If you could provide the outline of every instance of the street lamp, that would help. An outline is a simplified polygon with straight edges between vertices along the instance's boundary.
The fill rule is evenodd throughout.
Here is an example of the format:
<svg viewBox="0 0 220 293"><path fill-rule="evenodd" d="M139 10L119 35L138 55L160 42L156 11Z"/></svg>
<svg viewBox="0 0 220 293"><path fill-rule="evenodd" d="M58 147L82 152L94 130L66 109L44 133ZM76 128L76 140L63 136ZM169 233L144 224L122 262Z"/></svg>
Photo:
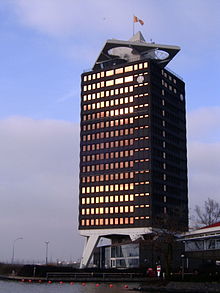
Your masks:
<svg viewBox="0 0 220 293"><path fill-rule="evenodd" d="M13 264L14 263L15 253L15 244L18 240L22 240L24 238L21 237L16 238L13 242L12 253L12 258L11 263Z"/></svg>
<svg viewBox="0 0 220 293"><path fill-rule="evenodd" d="M181 255L182 263L182 269L181 274L182 276L182 280L184 280L184 259L185 255L183 254Z"/></svg>
<svg viewBox="0 0 220 293"><path fill-rule="evenodd" d="M48 249L49 241L45 241L46 247L46 266L48 263Z"/></svg>

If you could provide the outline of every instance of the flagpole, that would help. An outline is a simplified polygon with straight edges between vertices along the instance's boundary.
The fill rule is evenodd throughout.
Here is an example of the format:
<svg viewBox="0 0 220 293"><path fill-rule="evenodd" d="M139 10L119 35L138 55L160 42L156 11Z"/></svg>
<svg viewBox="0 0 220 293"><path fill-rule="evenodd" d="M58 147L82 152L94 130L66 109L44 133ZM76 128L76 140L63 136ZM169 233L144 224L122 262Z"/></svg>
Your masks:
<svg viewBox="0 0 220 293"><path fill-rule="evenodd" d="M134 14L133 16L133 37L134 35Z"/></svg>

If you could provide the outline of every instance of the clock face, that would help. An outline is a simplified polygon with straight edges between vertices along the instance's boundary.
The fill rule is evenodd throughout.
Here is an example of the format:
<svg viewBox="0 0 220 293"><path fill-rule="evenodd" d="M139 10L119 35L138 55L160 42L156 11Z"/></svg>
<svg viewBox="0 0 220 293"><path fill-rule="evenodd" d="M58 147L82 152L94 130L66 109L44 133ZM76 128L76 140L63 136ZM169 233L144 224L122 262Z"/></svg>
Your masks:
<svg viewBox="0 0 220 293"><path fill-rule="evenodd" d="M144 79L144 76L138 76L137 79L138 84L139 83L143 83Z"/></svg>

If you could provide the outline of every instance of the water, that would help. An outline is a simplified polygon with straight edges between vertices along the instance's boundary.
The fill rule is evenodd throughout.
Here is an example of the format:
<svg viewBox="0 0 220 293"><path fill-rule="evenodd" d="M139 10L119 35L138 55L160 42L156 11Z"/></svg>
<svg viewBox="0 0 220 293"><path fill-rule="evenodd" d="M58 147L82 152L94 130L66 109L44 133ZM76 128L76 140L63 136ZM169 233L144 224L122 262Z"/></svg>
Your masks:
<svg viewBox="0 0 220 293"><path fill-rule="evenodd" d="M131 293L136 291L130 290L139 286L137 283L112 283L112 287L109 286L109 284L99 284L99 288L95 283L86 283L84 287L81 283L75 283L72 285L67 283L61 284L54 283L50 284L46 284L44 283L40 284L32 283L33 284L17 282L0 281L0 293L104 293ZM125 288L127 284L128 288Z"/></svg>

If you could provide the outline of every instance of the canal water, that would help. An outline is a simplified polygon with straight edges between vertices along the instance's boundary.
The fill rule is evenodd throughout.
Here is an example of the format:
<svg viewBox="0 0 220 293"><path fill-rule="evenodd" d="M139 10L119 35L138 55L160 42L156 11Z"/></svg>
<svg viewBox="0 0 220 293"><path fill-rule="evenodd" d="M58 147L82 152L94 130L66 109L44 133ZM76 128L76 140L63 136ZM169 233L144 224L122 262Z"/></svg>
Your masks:
<svg viewBox="0 0 220 293"><path fill-rule="evenodd" d="M0 293L127 293L125 292L131 293L138 292L131 289L136 288L140 285L136 283L116 283L108 284L84 283L86 284L80 283L69 284L67 283L62 284L56 283L49 284L41 283L43 284L30 283L32 284L19 282L9 281L11 282L5 281L0 281Z"/></svg>

